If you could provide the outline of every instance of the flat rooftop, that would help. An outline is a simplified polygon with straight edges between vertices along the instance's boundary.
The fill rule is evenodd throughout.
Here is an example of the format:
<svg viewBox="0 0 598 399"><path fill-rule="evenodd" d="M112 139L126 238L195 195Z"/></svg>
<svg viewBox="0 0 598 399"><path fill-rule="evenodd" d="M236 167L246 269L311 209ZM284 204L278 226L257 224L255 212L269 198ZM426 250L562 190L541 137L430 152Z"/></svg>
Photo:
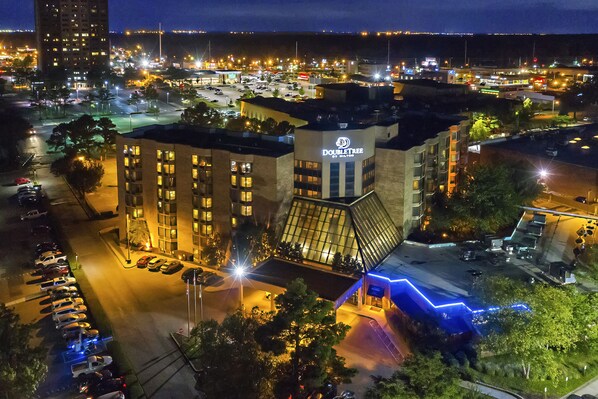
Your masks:
<svg viewBox="0 0 598 399"><path fill-rule="evenodd" d="M485 147L494 148L544 158L548 161L555 161L596 169L598 169L598 137L598 124L588 124L575 129L564 129L554 132L540 132L536 134L530 135L495 143L483 144L481 151ZM558 153L556 157L552 157L546 154L546 149L550 147L557 149ZM582 140L572 140L579 137ZM576 141L574 144L569 141Z"/></svg>
<svg viewBox="0 0 598 399"><path fill-rule="evenodd" d="M172 144L182 144L205 149L220 149L241 154L250 154L273 157L277 157L292 153L294 149L293 145L278 141L280 137L255 134L246 132L232 132L222 129L197 128L178 124L170 125L158 125L137 129L130 133L122 135L124 138L153 140L158 142Z"/></svg>
<svg viewBox="0 0 598 399"><path fill-rule="evenodd" d="M317 293L320 298L335 302L349 289L359 282L357 278L335 274L327 271L318 269L275 258L271 258L248 274L247 278L253 280L283 288L286 288L289 283L298 278L302 278L309 289Z"/></svg>
<svg viewBox="0 0 598 399"><path fill-rule="evenodd" d="M415 146L421 145L428 139L435 137L439 133L448 130L452 125L457 125L467 118L456 115L442 115L426 112L407 112L400 115L398 120L399 124L399 131L398 136L383 144L377 144L381 147L402 150L407 150Z"/></svg>
<svg viewBox="0 0 598 399"><path fill-rule="evenodd" d="M459 258L462 248L458 247L434 248L432 249L403 243L399 246L371 273L393 280L406 279L412 284L428 299L436 306L458 302L463 302L473 310L482 308L480 301L472 293L474 279L473 272L481 272L483 276L504 275L516 278L527 279L528 275L514 264L520 262L512 258L509 263L504 263L498 267L493 265L483 258L487 255L481 249L478 253L481 259L474 261L463 261Z"/></svg>

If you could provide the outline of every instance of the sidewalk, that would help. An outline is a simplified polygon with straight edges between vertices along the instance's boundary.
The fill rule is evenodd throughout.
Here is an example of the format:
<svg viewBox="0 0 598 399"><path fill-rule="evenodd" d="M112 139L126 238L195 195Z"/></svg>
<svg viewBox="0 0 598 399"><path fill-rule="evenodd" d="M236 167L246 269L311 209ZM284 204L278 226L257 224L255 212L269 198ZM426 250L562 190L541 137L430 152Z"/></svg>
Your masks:
<svg viewBox="0 0 598 399"><path fill-rule="evenodd" d="M461 381L459 385L464 388L498 399L523 399L521 396L504 391L484 384L474 383L467 381Z"/></svg>

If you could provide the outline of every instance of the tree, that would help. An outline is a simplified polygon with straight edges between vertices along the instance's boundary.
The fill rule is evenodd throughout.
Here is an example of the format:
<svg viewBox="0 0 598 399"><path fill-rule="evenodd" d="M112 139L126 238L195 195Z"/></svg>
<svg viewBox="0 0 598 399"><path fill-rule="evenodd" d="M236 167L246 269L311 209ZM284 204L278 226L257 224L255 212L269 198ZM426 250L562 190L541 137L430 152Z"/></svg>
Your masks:
<svg viewBox="0 0 598 399"><path fill-rule="evenodd" d="M192 107L186 108L181 116L181 123L195 126L206 127L221 127L223 123L223 118L220 112L214 109L209 107L203 100Z"/></svg>
<svg viewBox="0 0 598 399"><path fill-rule="evenodd" d="M275 99L276 98L280 97L280 90L277 88L276 87L272 93L272 95Z"/></svg>
<svg viewBox="0 0 598 399"><path fill-rule="evenodd" d="M217 233L208 237L207 244L203 249L201 255L208 265L213 266L220 266L224 262L226 253L225 246L219 233Z"/></svg>
<svg viewBox="0 0 598 399"><path fill-rule="evenodd" d="M289 355L280 359L278 366L279 375L275 387L275 397L286 398L290 396L297 398L306 393L323 386L325 381L331 381L336 384L349 383L356 370L348 368L344 365L344 359L338 356L333 347L343 340L350 327L342 323L336 323L332 302L319 300L316 293L309 290L302 279L297 279L288 284L286 292L275 298L277 312L271 319L257 329L255 336L262 350L277 355Z"/></svg>
<svg viewBox="0 0 598 399"><path fill-rule="evenodd" d="M83 161L76 159L72 163L70 171L67 173L66 177L70 185L82 195L95 191L97 188L101 186L101 181L104 174L104 169L101 163L89 160Z"/></svg>
<svg viewBox="0 0 598 399"><path fill-rule="evenodd" d="M250 89L246 89L242 94L236 101L236 105L239 106L240 106L241 100L246 99L250 99L255 97L255 93Z"/></svg>
<svg viewBox="0 0 598 399"><path fill-rule="evenodd" d="M300 87L298 91L298 94L302 96L305 95L305 91L303 87Z"/></svg>
<svg viewBox="0 0 598 399"><path fill-rule="evenodd" d="M97 133L101 136L103 140L100 146L103 155L105 156L106 152L113 148L115 144L116 136L118 132L115 125L110 118L102 117L97 122Z"/></svg>
<svg viewBox="0 0 598 399"><path fill-rule="evenodd" d="M293 244L289 242L281 241L277 248L277 253L281 258L301 263L304 259L303 255L302 246L298 243Z"/></svg>
<svg viewBox="0 0 598 399"><path fill-rule="evenodd" d="M214 320L200 322L192 331L185 348L188 357L199 364L201 369L196 378L198 389L204 393L208 398L253 399L259 399L273 396L270 382L274 377L274 363L271 354L261 351L255 339L255 332L263 324L264 314L255 309L246 318L241 310L227 316L220 325Z"/></svg>
<svg viewBox="0 0 598 399"><path fill-rule="evenodd" d="M159 95L157 90L152 84L148 84L141 89L143 98L147 102L148 106L148 112L152 112L157 113L159 112L159 108L157 102Z"/></svg>
<svg viewBox="0 0 598 399"><path fill-rule="evenodd" d="M7 80L3 78L0 78L0 97L2 97L6 92L6 88Z"/></svg>
<svg viewBox="0 0 598 399"><path fill-rule="evenodd" d="M533 365L541 378L557 379L561 372L555 360L555 353L566 352L574 347L580 336L573 309L575 303L569 290L538 283L531 286L505 277L491 277L480 282L481 297L485 303L501 307L485 316L489 332L482 338L481 349L490 351L498 355L504 355L521 366L522 374L526 379L530 378ZM528 308L521 308L522 303Z"/></svg>
<svg viewBox="0 0 598 399"><path fill-rule="evenodd" d="M481 113L474 113L473 116L474 123L472 125L470 129L470 138L474 141L483 141L487 139L498 130L500 126L500 122L495 117Z"/></svg>
<svg viewBox="0 0 598 399"><path fill-rule="evenodd" d="M137 91L134 91L130 96L127 102L130 105L135 105L136 107L136 112L139 112L139 103L141 102L142 98L141 94Z"/></svg>
<svg viewBox="0 0 598 399"><path fill-rule="evenodd" d="M129 228L128 237L131 244L136 246L141 245L145 246L150 243L151 239L148 227L146 221L137 219L129 220Z"/></svg>
<svg viewBox="0 0 598 399"><path fill-rule="evenodd" d="M18 143L23 140L29 137L29 132L32 127L27 121L18 115L12 110L6 110L6 112L0 112L0 119L1 132L0 137L0 153L5 161L9 163L16 162L19 156Z"/></svg>
<svg viewBox="0 0 598 399"><path fill-rule="evenodd" d="M102 87L98 89L96 96L97 100L101 107L101 112L105 114L106 112L106 106L108 109L108 113L110 109L110 104L115 98L115 96L110 92L108 88L104 87Z"/></svg>
<svg viewBox="0 0 598 399"><path fill-rule="evenodd" d="M390 378L373 377L374 384L367 389L365 397L369 399L409 399L413 398L426 399L451 399L460 397L459 386L459 375L456 369L443 363L440 352L425 354L418 352L407 358L399 370L394 373Z"/></svg>
<svg viewBox="0 0 598 399"><path fill-rule="evenodd" d="M233 254L238 264L245 264L249 263L255 266L259 263L267 259L273 255L276 246L275 241L277 240L272 227L254 223L248 221L240 225L235 232L233 239L235 252Z"/></svg>
<svg viewBox="0 0 598 399"><path fill-rule="evenodd" d="M47 372L47 367L45 363L46 351L43 347L31 347L29 343L32 336L32 326L27 324L21 324L18 315L11 309L7 308L4 304L0 304L0 397L5 398L23 399L32 397L40 383L44 380Z"/></svg>

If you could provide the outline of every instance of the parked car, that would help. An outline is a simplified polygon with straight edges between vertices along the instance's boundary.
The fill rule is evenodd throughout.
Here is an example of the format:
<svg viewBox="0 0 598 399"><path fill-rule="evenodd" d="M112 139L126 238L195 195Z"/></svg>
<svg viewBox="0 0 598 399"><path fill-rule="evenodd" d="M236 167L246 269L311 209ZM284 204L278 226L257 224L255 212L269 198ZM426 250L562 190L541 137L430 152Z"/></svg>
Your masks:
<svg viewBox="0 0 598 399"><path fill-rule="evenodd" d="M477 255L476 255L475 251L469 250L465 250L464 252L463 250L460 256L460 259L464 261L473 261L477 259Z"/></svg>
<svg viewBox="0 0 598 399"><path fill-rule="evenodd" d="M83 374L89 374L103 369L112 363L112 357L108 356L89 356L84 362L76 363L71 366L71 371L73 378L77 378Z"/></svg>
<svg viewBox="0 0 598 399"><path fill-rule="evenodd" d="M202 268L198 267L196 268L189 268L182 273L181 278L185 283L189 282L187 283L193 284L194 272L195 274L195 278L199 283L199 280L204 271Z"/></svg>
<svg viewBox="0 0 598 399"><path fill-rule="evenodd" d="M52 280L55 278L66 276L69 276L70 270L66 264L65 266L61 266L51 267L43 270L42 273L42 278L45 280Z"/></svg>
<svg viewBox="0 0 598 399"><path fill-rule="evenodd" d="M83 305L84 303L83 299L79 297L68 297L70 298L66 298L58 300L52 302L51 305L52 310L56 310L65 307L70 306Z"/></svg>
<svg viewBox="0 0 598 399"><path fill-rule="evenodd" d="M97 399L125 399L126 385L123 376L118 378L114 378L101 382L97 385L89 389L86 394L86 398Z"/></svg>
<svg viewBox="0 0 598 399"><path fill-rule="evenodd" d="M15 185L21 185L31 183L31 180L27 178L21 177L19 177L14 180Z"/></svg>
<svg viewBox="0 0 598 399"><path fill-rule="evenodd" d="M585 204L587 203L587 198L583 196L579 196L573 199L577 202L579 202Z"/></svg>
<svg viewBox="0 0 598 399"><path fill-rule="evenodd" d="M89 322L74 322L70 324L65 326L61 330L61 334L64 339L69 339L78 338L79 334L86 334L95 330L90 330L91 326Z"/></svg>
<svg viewBox="0 0 598 399"><path fill-rule="evenodd" d="M76 297L80 295L76 286L72 285L70 286L63 286L55 288L52 292L50 296L53 301L65 298Z"/></svg>
<svg viewBox="0 0 598 399"><path fill-rule="evenodd" d="M65 337L66 343L66 347L69 349L74 349L80 342L82 346L90 346L97 343L100 340L99 335L99 331L95 329L80 329L79 331L75 331L71 336Z"/></svg>
<svg viewBox="0 0 598 399"><path fill-rule="evenodd" d="M145 255L138 259L138 260L136 264L138 268L143 268L147 267L149 262L155 258L157 257L153 255Z"/></svg>
<svg viewBox="0 0 598 399"><path fill-rule="evenodd" d="M37 225L32 227L31 232L32 235L35 236L47 234L51 231L51 228L49 226L45 225L41 224L43 225Z"/></svg>
<svg viewBox="0 0 598 399"><path fill-rule="evenodd" d="M40 284L40 290L43 291L50 291L54 289L59 287L73 285L76 283L76 279L73 277L58 277L60 278L56 278L51 281L45 282Z"/></svg>
<svg viewBox="0 0 598 399"><path fill-rule="evenodd" d="M56 329L59 330L73 323L81 322L87 320L87 315L84 313L79 313L77 314L66 314L59 317L56 321Z"/></svg>
<svg viewBox="0 0 598 399"><path fill-rule="evenodd" d="M48 211L41 211L37 209L35 209L30 211L29 211L21 216L20 218L23 222L23 220L29 220L36 219L38 218L47 216Z"/></svg>
<svg viewBox="0 0 598 399"><path fill-rule="evenodd" d="M181 262L176 260L172 260L161 266L160 271L164 274L172 274L176 272L182 268L183 266Z"/></svg>
<svg viewBox="0 0 598 399"><path fill-rule="evenodd" d="M79 314L87 312L87 307L84 305L70 305L72 306L68 306L54 310L52 314L53 321L58 322L62 316L74 314Z"/></svg>
<svg viewBox="0 0 598 399"><path fill-rule="evenodd" d="M65 259L58 259L56 262L47 264L48 265L39 266L38 268L42 274L47 270L54 268L69 268L70 266L69 262Z"/></svg>
<svg viewBox="0 0 598 399"><path fill-rule="evenodd" d="M79 383L78 387L80 393L88 392L89 389L99 384L100 382L108 380L113 378L112 372L107 369L102 369L104 370L97 371L93 373L87 374L83 377L79 378Z"/></svg>
<svg viewBox="0 0 598 399"><path fill-rule="evenodd" d="M159 271L162 265L164 265L167 261L166 259L162 258L155 258L148 262L148 263L147 267L149 271Z"/></svg>
<svg viewBox="0 0 598 399"><path fill-rule="evenodd" d="M65 260L67 259L66 254L65 254L61 252L55 252L53 253L45 253L43 254L37 259L35 263L35 267L39 268L45 266L58 262L60 260Z"/></svg>
<svg viewBox="0 0 598 399"><path fill-rule="evenodd" d="M31 191L35 191L35 189L33 185L28 185L26 186L22 186L17 189L17 194L21 193L22 192Z"/></svg>
<svg viewBox="0 0 598 399"><path fill-rule="evenodd" d="M30 197L23 198L19 198L19 205L23 207L28 206L38 206L39 204L39 200L37 196L28 196Z"/></svg>
<svg viewBox="0 0 598 399"><path fill-rule="evenodd" d="M52 242L45 242L37 245L35 251L35 257L38 258L45 252L60 252L61 250L60 246L56 243Z"/></svg>

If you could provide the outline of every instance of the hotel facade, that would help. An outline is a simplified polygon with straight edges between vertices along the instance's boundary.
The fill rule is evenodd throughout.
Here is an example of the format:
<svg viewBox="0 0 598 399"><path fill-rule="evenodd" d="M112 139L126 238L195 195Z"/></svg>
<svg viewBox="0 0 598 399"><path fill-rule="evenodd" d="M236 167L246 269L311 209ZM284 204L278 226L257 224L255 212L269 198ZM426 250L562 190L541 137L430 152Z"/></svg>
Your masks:
<svg viewBox="0 0 598 399"><path fill-rule="evenodd" d="M396 118L372 124L332 123L313 122L296 129L292 135L278 137L195 128L180 125L154 126L116 137L117 155L120 239L125 240L132 224L147 227L149 245L164 253L200 263L202 249L213 234L219 233L227 243L240 225L248 221L275 227L278 241L301 245L305 262L329 270L335 254L349 255L359 261L364 271L371 270L414 229L425 228L431 196L437 191L452 191L458 182L459 173L465 162L462 156L467 145L467 122L462 119L412 115L408 118L433 118L435 123L425 122L426 129L400 131L401 121Z"/></svg>

